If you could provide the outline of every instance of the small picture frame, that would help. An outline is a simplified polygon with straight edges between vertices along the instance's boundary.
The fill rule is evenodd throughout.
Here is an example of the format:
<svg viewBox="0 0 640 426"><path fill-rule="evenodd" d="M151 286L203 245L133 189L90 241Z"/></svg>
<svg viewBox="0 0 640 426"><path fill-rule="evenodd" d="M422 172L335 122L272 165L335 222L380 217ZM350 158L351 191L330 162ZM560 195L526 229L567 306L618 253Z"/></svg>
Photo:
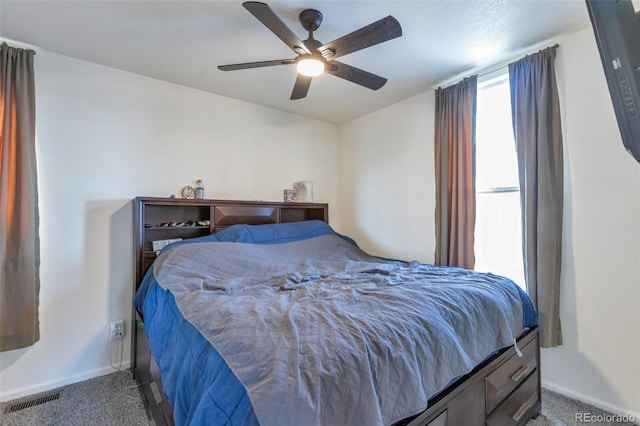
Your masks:
<svg viewBox="0 0 640 426"><path fill-rule="evenodd" d="M292 189L284 189L284 202L288 203L295 202L296 198L296 191Z"/></svg>

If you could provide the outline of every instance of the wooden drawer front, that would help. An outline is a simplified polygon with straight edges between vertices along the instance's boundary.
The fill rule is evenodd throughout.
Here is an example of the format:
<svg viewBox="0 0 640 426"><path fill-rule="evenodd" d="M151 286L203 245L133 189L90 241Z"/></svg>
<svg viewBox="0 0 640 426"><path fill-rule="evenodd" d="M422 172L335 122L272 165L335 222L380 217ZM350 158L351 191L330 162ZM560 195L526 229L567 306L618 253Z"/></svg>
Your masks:
<svg viewBox="0 0 640 426"><path fill-rule="evenodd" d="M521 357L514 353L508 360L485 378L486 406L486 413L488 414L510 393L521 383L525 380L527 376L537 368L537 361L536 357L538 341L537 337L521 349L523 356Z"/></svg>
<svg viewBox="0 0 640 426"><path fill-rule="evenodd" d="M430 422L425 426L446 426L447 424L447 410L443 412Z"/></svg>
<svg viewBox="0 0 640 426"><path fill-rule="evenodd" d="M487 426L508 426L525 424L531 416L533 411L537 407L538 393L538 374L533 374L514 392L494 414L487 419Z"/></svg>
<svg viewBox="0 0 640 426"><path fill-rule="evenodd" d="M278 222L278 209L274 207L240 206L215 206L214 213L214 218L213 222L215 227L226 226L237 224L269 224Z"/></svg>

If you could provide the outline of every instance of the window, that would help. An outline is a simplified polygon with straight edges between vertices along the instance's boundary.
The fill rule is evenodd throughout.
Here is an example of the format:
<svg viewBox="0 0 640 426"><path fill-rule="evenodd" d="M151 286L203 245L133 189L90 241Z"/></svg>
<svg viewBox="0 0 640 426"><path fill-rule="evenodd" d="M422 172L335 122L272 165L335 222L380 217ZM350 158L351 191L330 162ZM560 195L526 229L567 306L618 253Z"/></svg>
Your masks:
<svg viewBox="0 0 640 426"><path fill-rule="evenodd" d="M504 74L496 78L479 83L477 101L476 134L476 216L475 241L476 271L491 272L509 277L526 290L523 267L522 252L521 218L518 183L518 170L512 124L508 75Z"/></svg>

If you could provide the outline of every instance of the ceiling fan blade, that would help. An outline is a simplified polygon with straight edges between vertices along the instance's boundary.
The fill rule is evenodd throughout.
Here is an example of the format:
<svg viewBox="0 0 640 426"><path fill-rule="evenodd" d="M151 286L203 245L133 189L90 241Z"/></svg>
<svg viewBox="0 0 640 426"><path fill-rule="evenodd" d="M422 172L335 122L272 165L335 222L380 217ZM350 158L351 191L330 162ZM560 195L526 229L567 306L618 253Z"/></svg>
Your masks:
<svg viewBox="0 0 640 426"><path fill-rule="evenodd" d="M402 35L402 30L398 21L393 16L388 16L379 20L322 46L317 50L328 60L332 60L339 57L398 37Z"/></svg>
<svg viewBox="0 0 640 426"><path fill-rule="evenodd" d="M225 65L218 66L217 68L224 71L228 71L246 69L264 67L279 65L284 65L293 64L296 62L295 59L284 59L280 60L276 60L264 61L245 63Z"/></svg>
<svg viewBox="0 0 640 426"><path fill-rule="evenodd" d="M299 54L307 54L311 53L300 39L284 24L267 4L259 2L250 1L243 3L243 6L294 51Z"/></svg>
<svg viewBox="0 0 640 426"><path fill-rule="evenodd" d="M294 100L303 98L307 95L312 79L312 77L301 75L303 74L298 74L295 83L290 99L290 100Z"/></svg>
<svg viewBox="0 0 640 426"><path fill-rule="evenodd" d="M349 65L336 61L331 61L325 65L325 72L368 88L373 90L377 90L386 84L387 79Z"/></svg>

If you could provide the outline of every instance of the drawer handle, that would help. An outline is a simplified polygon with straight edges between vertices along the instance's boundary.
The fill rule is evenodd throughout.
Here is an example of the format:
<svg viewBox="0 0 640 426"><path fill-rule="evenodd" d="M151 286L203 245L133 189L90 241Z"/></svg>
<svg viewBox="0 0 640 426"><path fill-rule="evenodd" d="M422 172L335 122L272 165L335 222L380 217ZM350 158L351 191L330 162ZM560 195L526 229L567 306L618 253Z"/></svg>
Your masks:
<svg viewBox="0 0 640 426"><path fill-rule="evenodd" d="M517 423L519 422L524 415L529 409L530 408L528 402L525 402L518 410L513 416L512 419Z"/></svg>
<svg viewBox="0 0 640 426"><path fill-rule="evenodd" d="M158 404L162 402L162 397L156 383L152 381L150 383L150 387L156 403Z"/></svg>
<svg viewBox="0 0 640 426"><path fill-rule="evenodd" d="M530 368L526 365L522 365L511 377L511 381L512 380L516 382L520 381L528 372Z"/></svg>

